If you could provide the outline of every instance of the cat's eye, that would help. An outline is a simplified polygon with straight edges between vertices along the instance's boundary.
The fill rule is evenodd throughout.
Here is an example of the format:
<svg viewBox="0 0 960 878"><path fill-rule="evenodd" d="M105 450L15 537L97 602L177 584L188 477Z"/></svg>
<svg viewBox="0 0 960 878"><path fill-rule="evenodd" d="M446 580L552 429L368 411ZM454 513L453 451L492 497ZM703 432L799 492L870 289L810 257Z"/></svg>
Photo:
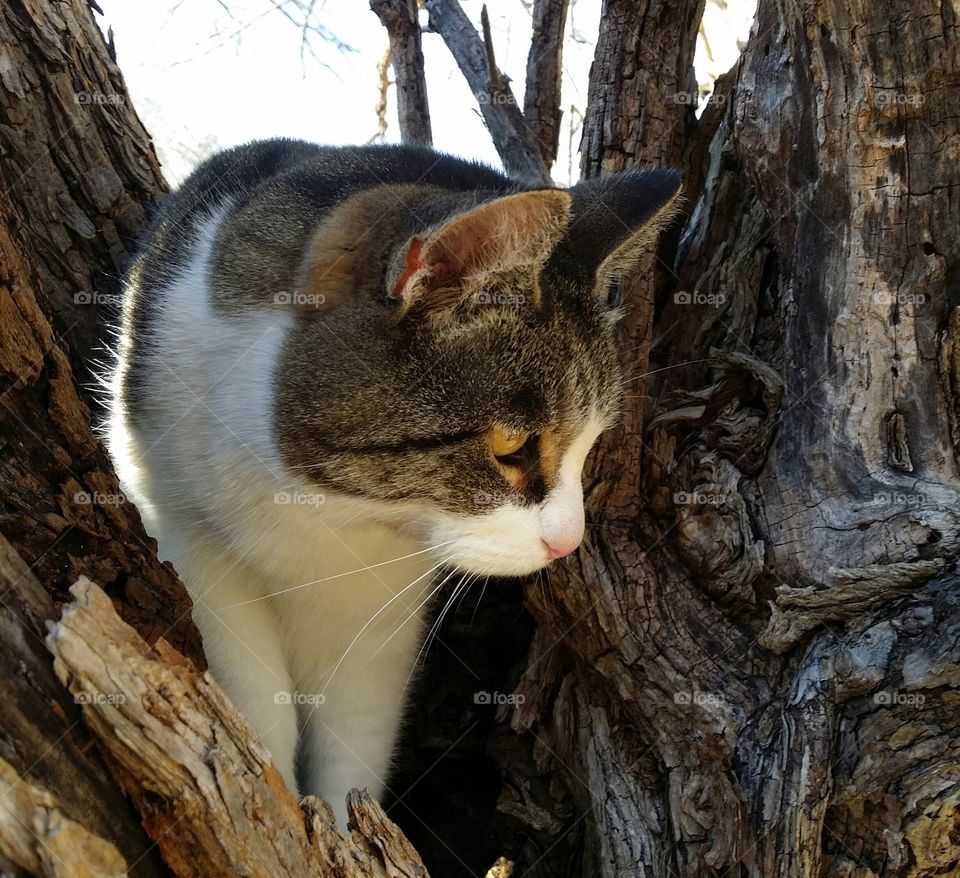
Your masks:
<svg viewBox="0 0 960 878"><path fill-rule="evenodd" d="M610 280L607 293L607 304L610 309L615 309L620 307L623 299L622 280L620 277L615 277Z"/></svg>
<svg viewBox="0 0 960 878"><path fill-rule="evenodd" d="M508 458L521 450L530 438L530 434L526 432L511 430L499 427L494 427L490 435L490 445L493 455L499 459Z"/></svg>

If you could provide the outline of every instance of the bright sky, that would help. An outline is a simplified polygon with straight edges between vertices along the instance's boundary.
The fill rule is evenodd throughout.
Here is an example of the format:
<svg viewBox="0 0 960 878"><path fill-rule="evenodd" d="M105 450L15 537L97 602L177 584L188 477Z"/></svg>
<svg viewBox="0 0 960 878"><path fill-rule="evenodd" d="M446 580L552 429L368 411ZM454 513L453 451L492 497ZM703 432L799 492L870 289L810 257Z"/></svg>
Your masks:
<svg viewBox="0 0 960 878"><path fill-rule="evenodd" d="M255 139L284 135L333 144L364 143L377 135L378 64L387 46L386 33L364 0L318 0L316 20L354 51L343 51L315 34L302 54L301 31L276 8L280 0L98 0L106 13L99 23L113 28L119 63L138 112L153 137L170 183L180 182L193 166L216 149ZM438 35L425 33L423 43L435 147L444 151L500 164L464 78ZM559 158L552 174L561 185L577 177L578 120L570 106L583 110L600 13L599 0L577 0L571 7L564 50L563 123ZM521 104L531 24L529 8L517 0L487 0L499 67L513 79L512 86ZM709 10L704 26L710 28L709 57L702 39L698 54L698 75L702 81L728 68L737 58L736 39L747 38L755 0L728 0L733 24L727 25L718 9ZM399 140L393 88L388 95L386 141ZM466 13L478 24L481 4L478 0L461 0ZM298 0L287 0L292 15ZM574 158L570 160L571 120Z"/></svg>

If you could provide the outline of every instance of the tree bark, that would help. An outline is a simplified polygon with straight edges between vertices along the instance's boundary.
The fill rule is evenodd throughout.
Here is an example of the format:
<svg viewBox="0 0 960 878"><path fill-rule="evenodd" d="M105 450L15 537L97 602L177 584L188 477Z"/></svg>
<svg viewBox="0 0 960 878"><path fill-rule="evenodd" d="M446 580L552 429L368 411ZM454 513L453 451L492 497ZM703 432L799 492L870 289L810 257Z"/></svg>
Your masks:
<svg viewBox="0 0 960 878"><path fill-rule="evenodd" d="M842 4L837 0L764 0L743 57L697 120L691 58L704 0L671 4L606 0L591 80L581 159L586 177L650 163L684 168L686 218L625 284L630 311L621 328L628 379L623 425L602 441L585 482L590 528L582 550L524 591L537 627L517 614L515 591L489 589L475 626L470 607L448 616L414 710L415 754L393 796L398 823L424 823L416 840L437 876L476 875L501 852L527 877L923 878L960 873L960 758L956 744L960 730L960 506L960 311L956 291L958 200L957 28L953 9L924 0ZM0 139L4 192L0 197L0 437L0 528L14 546L0 545L0 758L16 772L17 815L55 825L112 864L115 854L144 876L167 872L80 720L80 707L58 683L40 640L70 584L83 572L104 583L120 615L151 644L162 635L198 663L202 657L185 593L169 566L162 566L93 435L72 375L97 335L92 309L72 297L119 273L133 237L164 187L147 138L124 96L122 81L82 3L17 0L0 9ZM484 115L508 168L523 176L545 174L541 153L514 102L511 116L491 101ZM432 22L462 49L458 57L476 94L504 94L477 33L443 17L451 3L428 0ZM36 873L42 849L0 808L0 868ZM146 792L127 784L156 832L164 815ZM164 685L208 695L207 682L193 670ZM270 769L234 741L250 770L242 782L260 784ZM477 689L513 694L501 708L477 706ZM84 705L112 760L104 716ZM220 841L199 827L185 850ZM165 791L173 810L192 780ZM145 702L145 724L163 704L161 698ZM211 767L187 753L196 778ZM173 829L165 851L177 860ZM503 783L488 779L492 759Z"/></svg>
<svg viewBox="0 0 960 878"><path fill-rule="evenodd" d="M527 823L537 875L656 876L929 876L959 872L960 760L955 744L960 726L960 578L957 574L958 312L950 280L958 256L957 43L953 12L931 3L761 2L757 23L737 69L723 81L701 121L693 120L690 63L701 5L607 3L593 70L582 157L585 175L649 163L683 165L688 199L686 221L634 281L623 341L632 380L623 427L603 442L587 481L592 527L579 553L526 593L538 627L509 724L528 744L498 751L506 783L500 806ZM570 845L583 857L573 867Z"/></svg>
<svg viewBox="0 0 960 878"><path fill-rule="evenodd" d="M375 12L388 33L391 60L395 75L399 122L402 141L406 144L432 146L432 134L419 20L416 0L370 0L370 7Z"/></svg>
<svg viewBox="0 0 960 878"><path fill-rule="evenodd" d="M137 805L146 828L177 878L243 874L256 878L430 878L414 849L366 793L352 791L347 803L353 832L346 838L339 834L331 807L315 797L307 797L298 805L254 731L210 676L202 673L161 639L153 649L117 616L105 593L83 577L70 589L74 599L46 638L58 677L82 706L85 721L102 746L121 785Z"/></svg>
<svg viewBox="0 0 960 878"><path fill-rule="evenodd" d="M562 75L563 40L569 5L569 0L535 0L532 12L532 37L527 63L523 113L524 119L538 145L545 167L551 168L557 156L562 113L560 104Z"/></svg>
<svg viewBox="0 0 960 878"><path fill-rule="evenodd" d="M506 171L510 174L529 183L550 185L549 170L543 161L533 133L528 127L507 79L496 66L489 39L486 46L457 0L425 0L431 28L439 33L456 61L479 105L483 118Z"/></svg>

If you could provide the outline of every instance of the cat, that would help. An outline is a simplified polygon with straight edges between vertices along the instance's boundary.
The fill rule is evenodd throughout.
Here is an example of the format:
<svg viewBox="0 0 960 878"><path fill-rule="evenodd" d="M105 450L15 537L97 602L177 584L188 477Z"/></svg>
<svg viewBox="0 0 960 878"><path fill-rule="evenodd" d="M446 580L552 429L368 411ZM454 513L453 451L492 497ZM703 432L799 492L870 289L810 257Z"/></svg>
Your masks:
<svg viewBox="0 0 960 878"><path fill-rule="evenodd" d="M381 796L432 596L449 577L525 576L574 551L585 533L581 473L595 439L618 418L621 381L614 325L623 312L620 277L654 244L659 230L675 212L681 180L672 170L627 171L564 189L526 187L493 169L421 148L398 146L330 147L280 139L238 146L206 160L161 207L126 278L116 363L110 374L107 442L127 496L137 504L163 558L172 561L192 596L211 673L255 728L290 789L326 799L345 826L345 795L353 787Z"/></svg>

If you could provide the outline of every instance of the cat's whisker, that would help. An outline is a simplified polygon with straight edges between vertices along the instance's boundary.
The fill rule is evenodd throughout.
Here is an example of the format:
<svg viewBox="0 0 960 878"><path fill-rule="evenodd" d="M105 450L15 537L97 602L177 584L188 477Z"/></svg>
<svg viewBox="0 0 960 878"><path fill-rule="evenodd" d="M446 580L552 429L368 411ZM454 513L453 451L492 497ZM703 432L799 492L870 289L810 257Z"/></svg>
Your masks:
<svg viewBox="0 0 960 878"><path fill-rule="evenodd" d="M362 671L393 639L419 612L443 587L457 572L455 569L449 572L436 587L432 589L425 599L415 608L370 657L360 670ZM413 664L416 665L416 659Z"/></svg>
<svg viewBox="0 0 960 878"><path fill-rule="evenodd" d="M706 362L711 362L713 358L701 358L670 365L647 371L624 380L621 385L622 386L663 371Z"/></svg>
<svg viewBox="0 0 960 878"><path fill-rule="evenodd" d="M425 663L430 647L438 635L444 619L449 609L460 592L464 594L469 590L469 587L479 576L465 573L447 601L432 626L414 660L409 674L403 688L401 697L405 694L422 659Z"/></svg>
<svg viewBox="0 0 960 878"><path fill-rule="evenodd" d="M367 621L350 642L329 674L320 693L323 694L332 681L337 671L341 666L351 650L366 630L397 600L411 588L426 577L431 575L451 559L447 557L418 577L394 595Z"/></svg>
<svg viewBox="0 0 960 878"><path fill-rule="evenodd" d="M281 595L348 576L360 574L374 569L432 552L449 545L453 540L445 542L395 558L352 570L339 573L286 588L255 598L217 608L216 612L244 606Z"/></svg>
<svg viewBox="0 0 960 878"><path fill-rule="evenodd" d="M488 576L484 578L483 585L472 615L470 623L471 630L474 623L475 617L481 603L485 594L486 588L489 583L490 577Z"/></svg>

